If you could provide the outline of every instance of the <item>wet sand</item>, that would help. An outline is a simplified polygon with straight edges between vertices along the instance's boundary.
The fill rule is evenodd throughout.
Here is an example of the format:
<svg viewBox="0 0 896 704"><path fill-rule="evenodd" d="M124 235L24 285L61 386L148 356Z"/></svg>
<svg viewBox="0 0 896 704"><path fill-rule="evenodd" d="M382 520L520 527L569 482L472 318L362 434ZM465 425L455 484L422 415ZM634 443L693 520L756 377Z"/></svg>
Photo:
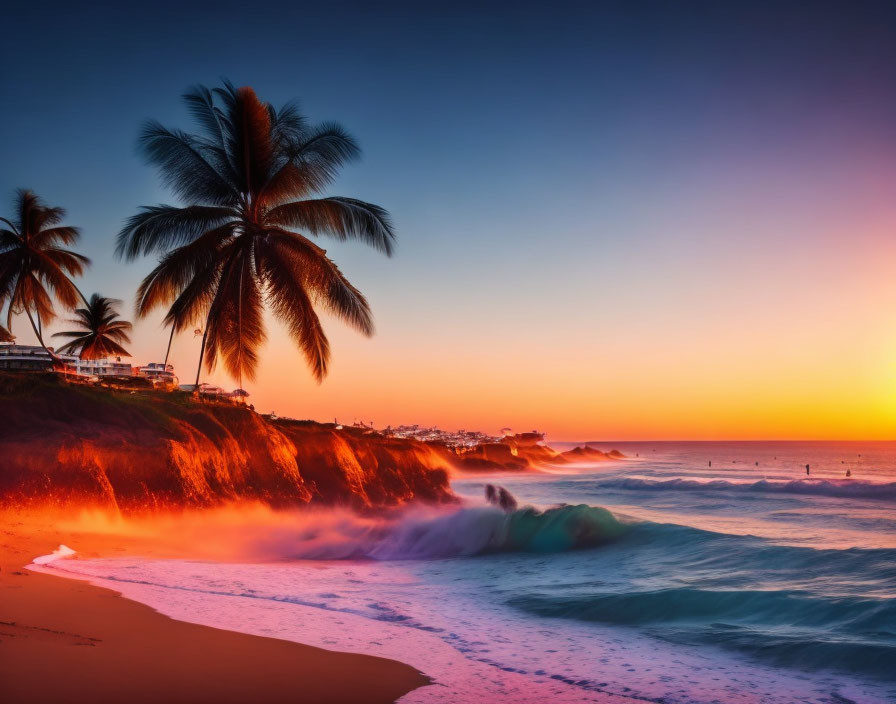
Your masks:
<svg viewBox="0 0 896 704"><path fill-rule="evenodd" d="M118 593L83 582L25 570L34 557L50 553L64 543L89 557L135 554L162 556L146 539L60 530L48 516L0 509L0 700L7 704L55 702L104 704L113 702L190 704L219 703L255 703L359 704L391 702L430 681L410 666L377 657L334 652L281 640L252 636L173 620L144 605L122 598Z"/></svg>

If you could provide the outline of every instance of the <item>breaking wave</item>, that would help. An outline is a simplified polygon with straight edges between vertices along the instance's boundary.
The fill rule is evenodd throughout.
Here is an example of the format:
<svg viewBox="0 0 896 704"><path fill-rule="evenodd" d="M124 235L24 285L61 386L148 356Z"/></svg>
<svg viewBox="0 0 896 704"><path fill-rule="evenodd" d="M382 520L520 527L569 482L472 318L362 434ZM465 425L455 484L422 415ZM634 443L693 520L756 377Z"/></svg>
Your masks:
<svg viewBox="0 0 896 704"><path fill-rule="evenodd" d="M555 507L542 511L532 508L524 508L506 512L494 507L469 507L447 512L408 512L396 517L373 520L345 520L322 526L310 525L299 530L282 544L284 557L288 559L352 559L365 558L379 560L447 558L509 552L551 553L598 546L616 539L627 531L627 527L604 508L579 505Z"/></svg>

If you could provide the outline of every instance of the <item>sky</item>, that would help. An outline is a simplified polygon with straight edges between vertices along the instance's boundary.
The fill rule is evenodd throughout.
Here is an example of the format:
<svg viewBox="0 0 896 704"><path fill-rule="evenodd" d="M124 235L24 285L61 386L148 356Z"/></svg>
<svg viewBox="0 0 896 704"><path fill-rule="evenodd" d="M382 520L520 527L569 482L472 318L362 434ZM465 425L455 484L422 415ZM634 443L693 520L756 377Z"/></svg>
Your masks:
<svg viewBox="0 0 896 704"><path fill-rule="evenodd" d="M361 198L389 209L396 223L399 247L391 259L357 243L326 242L323 246L373 306L378 333L368 340L333 320L325 320L333 352L329 376L318 386L284 332L271 321L257 381L245 384L258 411L327 421L436 424L443 428L541 430L551 439L896 439L896 10L891 3L768 2L410 3L164 3L20 4L4 9L4 40L0 44L0 212L10 215L15 188L30 187L84 230L79 249L94 261L81 289L124 300L125 317L132 317L135 289L156 260L116 261L114 235L141 204L177 203L135 148L141 124L151 118L178 129L194 129L180 96L192 84L215 85L224 76L277 106L295 97L312 120L338 120L359 140L364 159L347 167L326 194ZM158 316L137 321L130 350L135 362L162 361L168 338ZM171 358L183 384L194 379L200 340L190 333L175 339ZM219 369L201 378L233 389L237 384ZM31 342L26 319L12 325L21 342Z"/></svg>

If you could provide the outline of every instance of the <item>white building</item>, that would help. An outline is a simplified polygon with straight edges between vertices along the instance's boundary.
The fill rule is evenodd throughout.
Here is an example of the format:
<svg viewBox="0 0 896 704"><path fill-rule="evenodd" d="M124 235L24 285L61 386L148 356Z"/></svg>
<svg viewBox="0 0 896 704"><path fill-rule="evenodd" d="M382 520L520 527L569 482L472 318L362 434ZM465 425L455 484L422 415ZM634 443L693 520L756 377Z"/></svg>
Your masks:
<svg viewBox="0 0 896 704"><path fill-rule="evenodd" d="M12 342L0 343L0 370L19 371L51 371L57 362L42 346L23 345ZM76 357L69 355L57 355L64 362L74 361Z"/></svg>
<svg viewBox="0 0 896 704"><path fill-rule="evenodd" d="M76 355L55 353L56 359L40 346L15 344L15 342L0 343L0 370L17 371L61 371L66 374L84 377L128 377L135 376L147 378L155 386L170 389L176 387L178 381L172 364L153 363L137 368L133 367L128 359L119 356L92 360L81 359Z"/></svg>
<svg viewBox="0 0 896 704"><path fill-rule="evenodd" d="M177 385L179 380L175 374L173 365L162 363L150 363L135 369L135 375L146 378L153 382L154 386L164 386L173 388Z"/></svg>
<svg viewBox="0 0 896 704"><path fill-rule="evenodd" d="M132 367L130 361L125 361L119 356L112 358L90 359L81 359L75 356L65 355L72 358L65 362L65 372L74 373L80 376L132 376Z"/></svg>

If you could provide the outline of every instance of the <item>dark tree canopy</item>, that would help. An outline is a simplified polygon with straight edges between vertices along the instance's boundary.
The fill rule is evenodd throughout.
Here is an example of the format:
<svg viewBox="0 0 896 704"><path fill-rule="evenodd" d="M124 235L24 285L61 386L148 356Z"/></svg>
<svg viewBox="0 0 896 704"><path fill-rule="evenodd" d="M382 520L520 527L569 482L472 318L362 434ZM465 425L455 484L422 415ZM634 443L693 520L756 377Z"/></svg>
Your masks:
<svg viewBox="0 0 896 704"><path fill-rule="evenodd" d="M76 317L66 322L79 326L79 330L55 333L53 337L71 338L69 342L62 346L58 351L72 354L76 353L83 359L99 359L111 356L127 356L131 354L121 345L130 343L129 333L132 329L131 323L119 319L119 314L115 307L122 302L103 297L96 293L91 296L86 308L78 308L75 312Z"/></svg>
<svg viewBox="0 0 896 704"><path fill-rule="evenodd" d="M55 319L54 298L66 308L74 308L83 298L70 277L82 275L85 267L90 264L89 259L62 246L76 243L80 235L78 228L60 225L66 213L62 208L47 207L32 191L18 190L15 203L16 215L12 220L0 217L0 304L8 304L6 327L10 329L13 315L23 313L27 315L39 340L43 346L43 326Z"/></svg>
<svg viewBox="0 0 896 704"><path fill-rule="evenodd" d="M292 102L278 109L260 100L251 88L225 85L213 90L198 85L183 96L201 130L194 135L151 122L145 126L140 141L144 153L183 205L146 206L128 221L118 237L117 253L127 259L156 253L161 256L159 264L143 281L137 293L137 316L144 316L158 306L168 306L166 322L178 332L204 322L204 360L210 370L220 357L231 375L254 377L260 347L266 337L263 314L266 307L285 324L319 382L326 374L330 348L317 312L324 309L368 336L374 331L369 303L312 239L322 236L359 240L390 256L395 237L388 213L375 205L351 198L320 195L344 165L361 154L353 138L335 123L311 125Z"/></svg>

